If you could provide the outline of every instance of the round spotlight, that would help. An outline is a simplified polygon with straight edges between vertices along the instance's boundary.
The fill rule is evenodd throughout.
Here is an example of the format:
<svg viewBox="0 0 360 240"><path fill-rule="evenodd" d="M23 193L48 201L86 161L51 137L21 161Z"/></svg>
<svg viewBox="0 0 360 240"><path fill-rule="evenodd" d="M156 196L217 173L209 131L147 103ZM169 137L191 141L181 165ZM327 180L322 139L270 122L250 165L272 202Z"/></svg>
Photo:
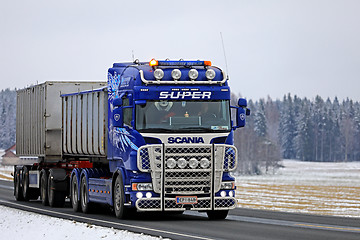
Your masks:
<svg viewBox="0 0 360 240"><path fill-rule="evenodd" d="M187 163L188 162L184 159L186 158L180 158L177 163L178 167L183 169L184 168L186 167Z"/></svg>
<svg viewBox="0 0 360 240"><path fill-rule="evenodd" d="M230 197L233 197L234 196L234 192L232 191L230 191L229 194Z"/></svg>
<svg viewBox="0 0 360 240"><path fill-rule="evenodd" d="M197 79L198 75L198 71L196 69L192 69L188 72L190 73L188 74L190 79L193 80Z"/></svg>
<svg viewBox="0 0 360 240"><path fill-rule="evenodd" d="M143 195L141 192L137 192L136 195L137 198L140 199L144 196Z"/></svg>
<svg viewBox="0 0 360 240"><path fill-rule="evenodd" d="M221 191L220 193L221 197L226 197L226 192L225 191Z"/></svg>
<svg viewBox="0 0 360 240"><path fill-rule="evenodd" d="M169 158L166 162L166 166L171 169L172 169L176 166L176 162L174 158Z"/></svg>
<svg viewBox="0 0 360 240"><path fill-rule="evenodd" d="M189 161L189 166L194 169L198 166L199 163L197 159L195 158L191 158Z"/></svg>
<svg viewBox="0 0 360 240"><path fill-rule="evenodd" d="M156 80L160 80L164 77L164 73L162 69L156 69L154 72L154 76Z"/></svg>
<svg viewBox="0 0 360 240"><path fill-rule="evenodd" d="M200 160L200 164L201 168L206 169L207 167L208 169L210 165L210 161L206 158L203 158Z"/></svg>
<svg viewBox="0 0 360 240"><path fill-rule="evenodd" d="M146 194L146 198L151 198L152 196L151 192L147 192Z"/></svg>
<svg viewBox="0 0 360 240"><path fill-rule="evenodd" d="M179 80L181 77L181 71L178 69L174 69L171 73L172 78L175 80Z"/></svg>
<svg viewBox="0 0 360 240"><path fill-rule="evenodd" d="M205 74L206 77L209 81L214 79L216 74L214 70L212 69L208 69Z"/></svg>

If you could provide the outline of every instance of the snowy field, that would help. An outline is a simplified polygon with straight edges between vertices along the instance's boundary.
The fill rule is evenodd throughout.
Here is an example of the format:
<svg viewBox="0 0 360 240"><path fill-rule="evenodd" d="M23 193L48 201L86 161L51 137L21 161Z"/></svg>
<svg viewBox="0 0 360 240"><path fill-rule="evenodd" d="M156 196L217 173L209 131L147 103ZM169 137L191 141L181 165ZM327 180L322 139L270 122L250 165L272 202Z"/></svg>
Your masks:
<svg viewBox="0 0 360 240"><path fill-rule="evenodd" d="M328 215L360 218L360 162L338 163L330 163L304 162L292 160L283 160L284 168L279 169L275 175L252 176L237 176L237 189L238 207L270 210L313 214Z"/></svg>
<svg viewBox="0 0 360 240"><path fill-rule="evenodd" d="M75 239L97 240L101 239L106 240L118 239L135 240L156 240L163 239L141 234L137 234L126 231L119 230L92 225L69 220L65 220L28 212L0 206L0 227L1 239L50 239L54 240ZM39 230L40 225L42 229L46 229L46 232Z"/></svg>

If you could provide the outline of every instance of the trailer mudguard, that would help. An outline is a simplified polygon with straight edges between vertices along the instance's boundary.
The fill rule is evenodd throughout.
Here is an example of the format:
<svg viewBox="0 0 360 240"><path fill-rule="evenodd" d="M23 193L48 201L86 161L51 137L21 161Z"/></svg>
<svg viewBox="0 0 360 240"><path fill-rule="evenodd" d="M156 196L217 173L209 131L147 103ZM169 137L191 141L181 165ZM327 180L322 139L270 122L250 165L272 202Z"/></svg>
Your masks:
<svg viewBox="0 0 360 240"><path fill-rule="evenodd" d="M52 184L51 188L52 188L56 191L65 191L65 193L68 189L68 180L67 175L65 169L55 168L49 170L49 176L53 178L52 179L50 182Z"/></svg>

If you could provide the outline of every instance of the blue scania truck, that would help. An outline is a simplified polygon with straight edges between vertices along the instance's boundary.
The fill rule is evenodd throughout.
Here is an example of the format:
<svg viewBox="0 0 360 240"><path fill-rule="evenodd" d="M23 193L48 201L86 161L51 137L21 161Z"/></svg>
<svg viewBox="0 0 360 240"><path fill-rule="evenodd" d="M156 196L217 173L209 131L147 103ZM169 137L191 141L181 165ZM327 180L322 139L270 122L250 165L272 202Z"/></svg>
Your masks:
<svg viewBox="0 0 360 240"><path fill-rule="evenodd" d="M245 116L251 114L245 99L239 99L238 106L230 106L230 90L226 74L220 69L211 65L211 61L158 61L154 59L148 62L115 63L108 71L108 82L76 82L54 81L33 86L17 91L17 153L22 163L14 168L14 193L16 200L25 201L40 198L43 204L58 207L64 206L65 198L69 198L74 211L90 212L96 203L106 204L112 207L117 218L124 218L130 215L132 211L147 211L182 212L186 210L206 212L210 219L225 219L229 210L236 206L234 177L229 173L237 167L237 150L234 144L234 130L245 126ZM235 119L230 119L233 108Z"/></svg>

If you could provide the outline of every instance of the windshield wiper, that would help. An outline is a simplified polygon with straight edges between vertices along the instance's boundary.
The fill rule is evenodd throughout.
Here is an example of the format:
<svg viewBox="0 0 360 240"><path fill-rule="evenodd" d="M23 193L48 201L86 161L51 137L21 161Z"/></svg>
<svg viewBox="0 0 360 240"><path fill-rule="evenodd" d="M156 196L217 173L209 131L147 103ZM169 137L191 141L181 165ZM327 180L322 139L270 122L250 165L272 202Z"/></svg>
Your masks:
<svg viewBox="0 0 360 240"><path fill-rule="evenodd" d="M170 129L164 128L145 128L147 129L142 129L138 131L140 132L173 132L175 131Z"/></svg>
<svg viewBox="0 0 360 240"><path fill-rule="evenodd" d="M195 132L215 132L214 130L204 127L185 127L187 128L183 128L179 129L180 131L183 130Z"/></svg>

